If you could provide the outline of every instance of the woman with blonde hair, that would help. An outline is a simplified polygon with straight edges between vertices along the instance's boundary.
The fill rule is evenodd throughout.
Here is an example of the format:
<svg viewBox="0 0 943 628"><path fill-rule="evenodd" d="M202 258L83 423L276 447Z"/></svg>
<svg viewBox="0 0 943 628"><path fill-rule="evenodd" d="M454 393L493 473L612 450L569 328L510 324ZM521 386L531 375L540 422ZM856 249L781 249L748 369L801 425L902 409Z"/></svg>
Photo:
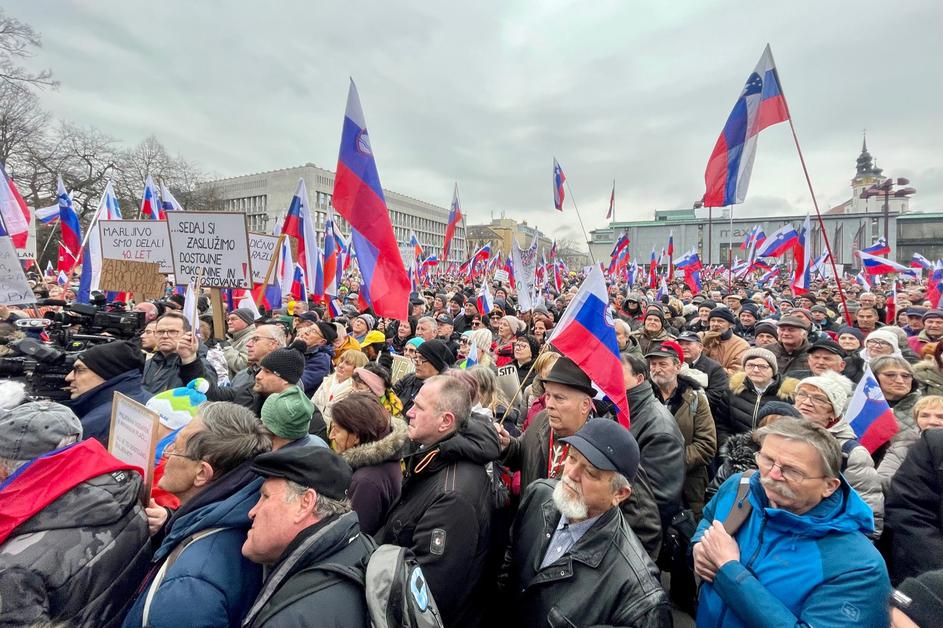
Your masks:
<svg viewBox="0 0 943 628"><path fill-rule="evenodd" d="M312 401L321 412L326 424L330 428L332 413L332 406L352 392L352 377L354 370L367 364L368 360L367 356L360 350L349 349L342 354L337 364L334 372L326 376L312 397Z"/></svg>
<svg viewBox="0 0 943 628"><path fill-rule="evenodd" d="M469 345L474 345L477 349L477 364L491 368L493 368L495 364L494 358L492 352L492 345L493 337L491 331L483 328L472 330L467 336Z"/></svg>

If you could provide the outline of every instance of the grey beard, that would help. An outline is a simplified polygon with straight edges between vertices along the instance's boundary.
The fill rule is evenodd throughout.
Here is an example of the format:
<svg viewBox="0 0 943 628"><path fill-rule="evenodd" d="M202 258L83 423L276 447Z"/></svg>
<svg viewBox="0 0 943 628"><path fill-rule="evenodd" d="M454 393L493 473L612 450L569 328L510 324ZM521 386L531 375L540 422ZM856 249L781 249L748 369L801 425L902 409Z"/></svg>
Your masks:
<svg viewBox="0 0 943 628"><path fill-rule="evenodd" d="M587 519L587 509L586 505L581 498L572 498L565 492L563 480L559 480L554 488L552 497L554 505L561 514L569 521L581 521Z"/></svg>

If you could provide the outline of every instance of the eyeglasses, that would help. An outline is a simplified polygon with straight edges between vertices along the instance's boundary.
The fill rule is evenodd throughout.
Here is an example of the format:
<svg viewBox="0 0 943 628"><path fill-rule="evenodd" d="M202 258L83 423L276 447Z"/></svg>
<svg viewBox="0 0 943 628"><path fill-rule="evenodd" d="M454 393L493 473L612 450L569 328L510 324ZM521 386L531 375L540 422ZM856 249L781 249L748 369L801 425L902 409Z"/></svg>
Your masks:
<svg viewBox="0 0 943 628"><path fill-rule="evenodd" d="M414 359L414 361L417 366L429 363L425 358L420 355L416 355L413 359Z"/></svg>
<svg viewBox="0 0 943 628"><path fill-rule="evenodd" d="M169 336L167 337L176 336L180 334L183 333L183 330L161 330L159 329L154 331L154 334L159 337L164 336Z"/></svg>
<svg viewBox="0 0 943 628"><path fill-rule="evenodd" d="M262 340L269 340L273 342L274 338L266 336L262 336L254 335L255 336L251 336L248 340L247 343L256 343Z"/></svg>
<svg viewBox="0 0 943 628"><path fill-rule="evenodd" d="M771 370L773 368L765 362L760 363L750 363L744 364L744 369L754 370L761 371Z"/></svg>
<svg viewBox="0 0 943 628"><path fill-rule="evenodd" d="M801 391L795 393L795 400L805 399L809 399L814 403L824 407L825 406L831 406L831 402L828 398L821 396Z"/></svg>
<svg viewBox="0 0 943 628"><path fill-rule="evenodd" d="M175 456L184 458L190 460L199 460L199 458L194 457L181 453L177 453L176 450L175 443L171 442L165 447L163 451L163 455L169 458Z"/></svg>
<svg viewBox="0 0 943 628"><path fill-rule="evenodd" d="M479 321L473 321L471 324L472 327L479 327L483 324Z"/></svg>
<svg viewBox="0 0 943 628"><path fill-rule="evenodd" d="M868 339L864 344L869 345L880 347L889 347L892 345L886 341L875 339Z"/></svg>
<svg viewBox="0 0 943 628"><path fill-rule="evenodd" d="M878 373L878 376L890 380L894 380L909 381L913 379L913 375L907 372L893 372L885 371Z"/></svg>
<svg viewBox="0 0 943 628"><path fill-rule="evenodd" d="M470 342L468 338L464 338L464 337L459 339L459 344L469 344Z"/></svg>
<svg viewBox="0 0 943 628"><path fill-rule="evenodd" d="M776 462L771 458L761 452L755 453L755 460L760 471L766 473L771 472L773 467L778 467L783 478L788 482L797 484L806 480L819 479L823 479L828 476L808 476L804 471L788 465L783 465Z"/></svg>
<svg viewBox="0 0 943 628"><path fill-rule="evenodd" d="M76 375L80 375L82 373L87 372L90 370L87 366L76 364L73 367L72 372L76 374Z"/></svg>

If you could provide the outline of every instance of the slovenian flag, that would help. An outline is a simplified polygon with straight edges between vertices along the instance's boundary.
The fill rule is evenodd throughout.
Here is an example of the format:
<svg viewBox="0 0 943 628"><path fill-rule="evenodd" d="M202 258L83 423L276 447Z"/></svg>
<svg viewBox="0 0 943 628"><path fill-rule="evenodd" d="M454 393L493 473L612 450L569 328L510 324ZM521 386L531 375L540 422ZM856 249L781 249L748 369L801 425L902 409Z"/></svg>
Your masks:
<svg viewBox="0 0 943 628"><path fill-rule="evenodd" d="M618 346L612 317L608 307L608 293L602 270L594 264L573 300L564 312L548 340L558 351L578 365L594 383L618 407L618 422L628 429L630 424L629 411Z"/></svg>
<svg viewBox="0 0 943 628"><path fill-rule="evenodd" d="M883 393L870 368L866 367L865 372L857 386L851 399L845 414L860 443L871 453L875 451L888 441L900 430L895 415L886 400Z"/></svg>

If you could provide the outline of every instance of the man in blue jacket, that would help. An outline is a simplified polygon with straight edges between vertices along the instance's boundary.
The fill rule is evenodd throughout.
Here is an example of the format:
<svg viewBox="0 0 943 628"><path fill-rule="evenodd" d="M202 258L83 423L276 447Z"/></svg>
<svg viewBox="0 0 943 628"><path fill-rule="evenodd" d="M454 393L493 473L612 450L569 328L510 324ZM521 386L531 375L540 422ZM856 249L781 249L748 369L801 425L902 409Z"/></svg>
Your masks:
<svg viewBox="0 0 943 628"><path fill-rule="evenodd" d="M81 420L84 438L95 438L107 448L109 438L112 404L114 393L119 392L145 405L152 395L143 388L142 375L145 364L145 357L141 350L131 342L114 341L94 346L81 353L65 379L71 399L64 402Z"/></svg>
<svg viewBox="0 0 943 628"><path fill-rule="evenodd" d="M707 506L693 541L694 571L704 582L700 590L697 618L697 626L752 627L796 625L823 626L827 625L888 626L887 599L891 590L885 563L866 536L873 531L872 511L840 475L841 451L836 440L824 428L803 419L784 418L756 432L762 446L756 457L758 472L747 478L738 473L725 482ZM747 491L738 497L741 481ZM724 525L734 529L731 537ZM745 514L738 526L734 520Z"/></svg>
<svg viewBox="0 0 943 628"><path fill-rule="evenodd" d="M271 440L261 424L249 409L227 402L212 402L201 405L198 415L177 433L174 443L164 450L168 460L158 486L180 498L181 507L165 525L167 511L162 508L146 508L152 533L163 534L163 540L155 553L150 572L141 587L123 624L124 628L172 628L191 626L227 628L239 626L262 585L262 568L244 558L241 549L251 522L247 513L257 501L262 480L250 468L255 456L271 449Z"/></svg>

